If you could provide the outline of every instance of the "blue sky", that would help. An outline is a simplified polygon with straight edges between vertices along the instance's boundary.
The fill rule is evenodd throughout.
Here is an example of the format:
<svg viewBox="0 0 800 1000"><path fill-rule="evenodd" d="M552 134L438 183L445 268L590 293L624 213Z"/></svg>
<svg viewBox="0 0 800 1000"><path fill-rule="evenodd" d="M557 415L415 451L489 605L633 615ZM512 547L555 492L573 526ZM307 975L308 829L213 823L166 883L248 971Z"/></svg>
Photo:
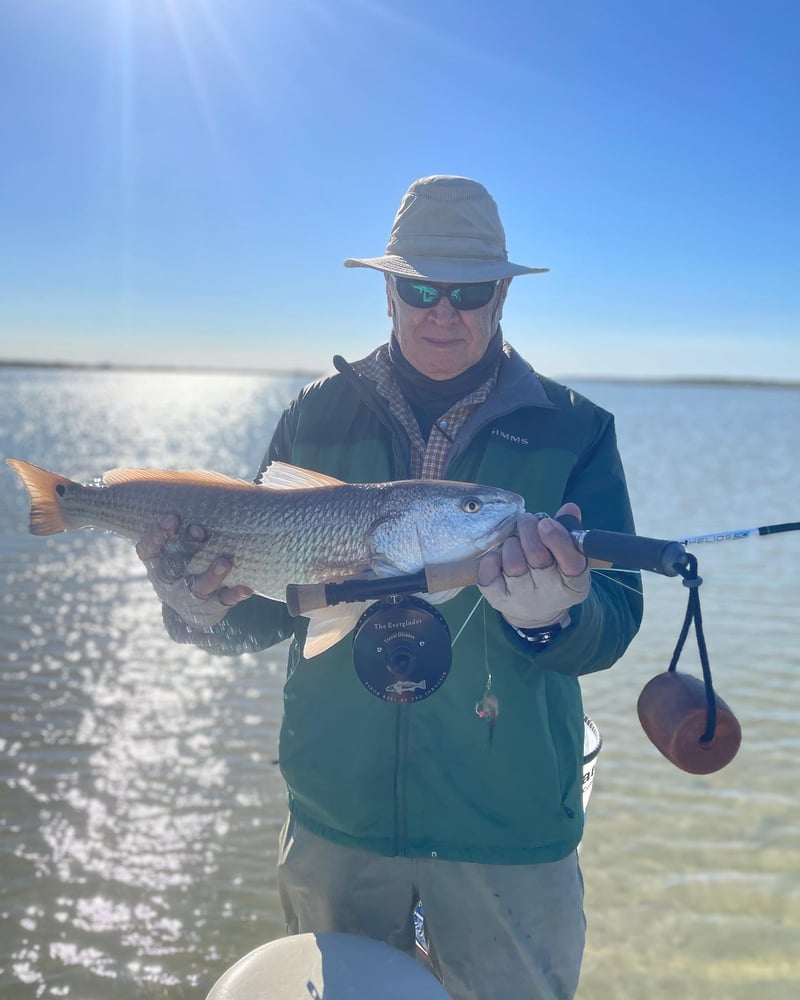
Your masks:
<svg viewBox="0 0 800 1000"><path fill-rule="evenodd" d="M400 197L414 178L436 173L465 174L484 182L499 203L512 260L552 271L515 280L506 307L504 333L540 371L554 375L745 376L800 379L798 139L800 6L795 0L523 0L490 4L443 0L5 0L0 5L0 358L101 362L328 369L334 352L354 360L388 337L382 279L374 272L344 270L344 257L381 254Z"/></svg>

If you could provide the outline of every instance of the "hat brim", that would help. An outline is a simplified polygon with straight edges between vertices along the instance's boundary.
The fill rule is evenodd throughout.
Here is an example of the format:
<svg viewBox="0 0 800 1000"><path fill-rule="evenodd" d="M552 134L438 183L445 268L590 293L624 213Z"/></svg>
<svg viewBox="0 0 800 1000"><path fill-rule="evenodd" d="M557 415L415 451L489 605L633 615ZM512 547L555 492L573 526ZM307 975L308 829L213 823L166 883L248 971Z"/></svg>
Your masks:
<svg viewBox="0 0 800 1000"><path fill-rule="evenodd" d="M440 282L476 282L496 280L528 274L548 272L549 268L532 268L502 260L485 260L473 258L436 258L409 256L386 255L381 257L345 260L344 266L350 268L365 267L400 276Z"/></svg>

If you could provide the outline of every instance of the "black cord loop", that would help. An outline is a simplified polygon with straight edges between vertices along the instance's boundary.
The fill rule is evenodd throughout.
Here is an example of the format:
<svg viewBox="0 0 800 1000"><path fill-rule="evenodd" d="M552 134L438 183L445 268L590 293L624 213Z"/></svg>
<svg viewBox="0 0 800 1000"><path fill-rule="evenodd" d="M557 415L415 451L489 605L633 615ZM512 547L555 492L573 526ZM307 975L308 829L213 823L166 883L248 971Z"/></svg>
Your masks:
<svg viewBox="0 0 800 1000"><path fill-rule="evenodd" d="M692 623L694 623L697 642L705 687L707 706L707 722L705 731L700 738L700 743L710 743L714 739L716 728L716 700L703 628L699 594L699 588L703 581L697 572L698 564L697 559L692 553L687 553L682 564L676 564L677 571L683 578L683 583L689 590L687 610L676 647L668 671L675 671Z"/></svg>

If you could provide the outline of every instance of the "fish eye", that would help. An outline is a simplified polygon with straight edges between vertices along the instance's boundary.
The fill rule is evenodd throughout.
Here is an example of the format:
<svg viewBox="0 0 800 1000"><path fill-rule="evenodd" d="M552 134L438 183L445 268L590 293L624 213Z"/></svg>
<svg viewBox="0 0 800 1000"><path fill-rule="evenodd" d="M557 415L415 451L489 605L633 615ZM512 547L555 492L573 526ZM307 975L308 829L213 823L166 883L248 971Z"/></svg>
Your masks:
<svg viewBox="0 0 800 1000"><path fill-rule="evenodd" d="M482 507L482 502L475 497L467 497L462 502L462 509L468 513L477 513Z"/></svg>

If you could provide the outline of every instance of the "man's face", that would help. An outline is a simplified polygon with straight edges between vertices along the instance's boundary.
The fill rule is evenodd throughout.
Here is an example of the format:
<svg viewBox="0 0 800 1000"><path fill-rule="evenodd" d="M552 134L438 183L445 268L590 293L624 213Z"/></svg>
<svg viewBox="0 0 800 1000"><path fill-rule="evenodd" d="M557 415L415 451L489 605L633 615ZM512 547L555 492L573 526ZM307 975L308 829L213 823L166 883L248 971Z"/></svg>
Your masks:
<svg viewBox="0 0 800 1000"><path fill-rule="evenodd" d="M435 380L451 379L470 368L482 358L502 316L502 310L510 279L499 281L494 295L487 305L474 310L458 310L444 294L432 308L419 308L409 305L399 297L393 276L387 275L388 311L394 322L394 330L404 357L421 373ZM457 287L454 283L434 283L441 288Z"/></svg>

